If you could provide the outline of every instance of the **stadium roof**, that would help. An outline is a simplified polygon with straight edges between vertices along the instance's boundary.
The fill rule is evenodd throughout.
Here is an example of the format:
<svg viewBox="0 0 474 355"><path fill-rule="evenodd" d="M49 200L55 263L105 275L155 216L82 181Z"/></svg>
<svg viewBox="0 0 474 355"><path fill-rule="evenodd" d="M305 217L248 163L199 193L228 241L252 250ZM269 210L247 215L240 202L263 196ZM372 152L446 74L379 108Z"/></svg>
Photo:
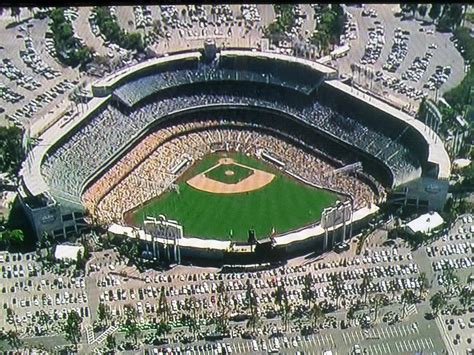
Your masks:
<svg viewBox="0 0 474 355"><path fill-rule="evenodd" d="M433 230L442 225L444 221L442 217L436 212L431 212L424 214L406 224L408 231L414 234L418 232L427 233Z"/></svg>
<svg viewBox="0 0 474 355"><path fill-rule="evenodd" d="M28 155L26 160L23 162L20 174L27 189L33 196L36 196L47 191L48 191L48 186L44 178L41 173L41 164L47 151L63 137L67 133L71 131L83 121L92 113L108 100L109 96L105 98L93 98L88 104L89 109L86 113L79 115L74 119L66 124L64 124L61 119L43 133L43 134L40 138L40 143L33 148Z"/></svg>
<svg viewBox="0 0 474 355"><path fill-rule="evenodd" d="M421 134L429 146L429 150L428 161L438 165L439 169L438 178L446 179L450 178L451 164L448 154L445 149L441 138L430 128L422 122L403 112L380 100L373 96L368 95L359 90L355 89L348 85L338 80L329 80L325 82L331 86L344 92L392 116L408 124Z"/></svg>
<svg viewBox="0 0 474 355"><path fill-rule="evenodd" d="M82 246L73 245L69 244L60 244L56 246L54 257L58 260L77 260L77 255L79 251L84 252L84 247Z"/></svg>
<svg viewBox="0 0 474 355"><path fill-rule="evenodd" d="M237 56L242 55L249 56L257 58L261 58L274 59L301 64L307 66L324 74L329 75L334 75L338 72L334 69L325 65L312 61L300 58L282 54L276 53L265 52L244 50L222 50L220 55L227 56L235 55Z"/></svg>
<svg viewBox="0 0 474 355"><path fill-rule="evenodd" d="M153 66L170 62L178 61L184 59L191 59L193 58L198 59L201 57L201 53L197 51L193 52L189 52L167 56L151 59L135 65L131 67L127 67L122 69L115 73L93 84L94 87L108 87L112 88L120 82L124 78L132 75L142 70Z"/></svg>

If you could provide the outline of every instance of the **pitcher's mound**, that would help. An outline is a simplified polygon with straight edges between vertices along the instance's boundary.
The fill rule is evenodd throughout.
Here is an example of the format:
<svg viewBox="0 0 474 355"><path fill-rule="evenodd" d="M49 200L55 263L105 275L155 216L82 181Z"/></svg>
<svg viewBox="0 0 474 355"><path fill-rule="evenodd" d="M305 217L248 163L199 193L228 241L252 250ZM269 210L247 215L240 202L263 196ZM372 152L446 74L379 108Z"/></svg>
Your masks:
<svg viewBox="0 0 474 355"><path fill-rule="evenodd" d="M233 176L234 175L234 171L230 170L226 170L228 171L225 171L225 175L229 176Z"/></svg>

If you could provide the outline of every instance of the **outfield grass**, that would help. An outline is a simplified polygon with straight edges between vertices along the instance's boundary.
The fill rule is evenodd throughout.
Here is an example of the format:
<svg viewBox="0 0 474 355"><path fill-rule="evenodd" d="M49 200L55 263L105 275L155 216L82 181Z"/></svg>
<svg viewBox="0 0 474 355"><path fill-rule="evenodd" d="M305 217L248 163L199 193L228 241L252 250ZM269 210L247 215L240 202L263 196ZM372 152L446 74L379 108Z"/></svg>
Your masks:
<svg viewBox="0 0 474 355"><path fill-rule="evenodd" d="M237 194L215 194L194 189L186 183L188 179L212 167L224 153L207 156L187 171L179 182L180 188L180 193L168 192L149 202L132 214L132 222L140 226L144 216L155 216L162 214L169 218L176 220L184 226L184 235L222 240L229 240L230 229L234 232L232 240L247 241L247 233L249 228L255 229L257 238L261 239L270 235L273 227L279 233L292 230L319 220L323 209L335 203L337 195L329 191L315 188L301 183L290 177L281 173L273 167L255 159L238 153L225 153L225 156L230 157L241 164L267 171L276 175L272 182L264 187L252 192Z"/></svg>
<svg viewBox="0 0 474 355"><path fill-rule="evenodd" d="M232 164L223 164L205 173L205 176L214 180L225 183L230 184L235 184L248 177L253 174L253 171L247 168L238 165ZM226 175L226 171L231 171L235 174L231 175Z"/></svg>

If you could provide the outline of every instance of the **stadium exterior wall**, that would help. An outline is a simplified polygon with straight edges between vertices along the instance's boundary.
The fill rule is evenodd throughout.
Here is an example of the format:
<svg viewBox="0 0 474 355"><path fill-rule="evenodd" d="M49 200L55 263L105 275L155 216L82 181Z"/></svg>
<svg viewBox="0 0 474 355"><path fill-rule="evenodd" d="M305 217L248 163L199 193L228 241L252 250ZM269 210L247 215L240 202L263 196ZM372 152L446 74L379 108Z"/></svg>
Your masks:
<svg viewBox="0 0 474 355"><path fill-rule="evenodd" d="M325 236L325 230L318 225L270 238L262 242L258 243L256 247L241 245L236 249L230 241L220 241L185 237L178 240L180 259L199 260L207 260L218 263L227 264L248 264L286 259L293 256L307 254L311 252L318 254L325 252L322 247ZM160 238L153 238L138 228L113 225L108 228L109 236L120 240L135 239L143 250L153 251L153 243L156 243L155 250L158 246L159 259L175 264L173 245L172 241ZM368 208L364 208L355 212L351 224L346 224L346 236L344 241L348 241L348 231L352 225L353 235L366 226L371 218L379 209L375 204ZM329 244L330 248L343 240L342 236L344 229L343 223L328 228ZM170 257L168 260L166 247L169 251Z"/></svg>

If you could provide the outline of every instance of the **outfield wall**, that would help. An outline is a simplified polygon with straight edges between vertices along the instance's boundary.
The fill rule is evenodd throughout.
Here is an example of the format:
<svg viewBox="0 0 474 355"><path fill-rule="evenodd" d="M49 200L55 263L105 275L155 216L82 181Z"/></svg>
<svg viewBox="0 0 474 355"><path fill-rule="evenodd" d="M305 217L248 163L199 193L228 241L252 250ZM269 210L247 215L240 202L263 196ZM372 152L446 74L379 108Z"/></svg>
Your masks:
<svg viewBox="0 0 474 355"><path fill-rule="evenodd" d="M180 258L185 259L208 260L218 263L233 263L242 264L286 259L293 256L307 254L313 251L318 254L323 254L322 246L326 231L319 225L305 228L278 236L259 243L256 247L246 247L234 248L231 241L221 241L215 240L183 237L176 243L179 248ZM112 224L108 229L108 235L118 238L124 238L136 240L143 249L152 250L154 243L161 259L173 263L173 255L174 241L162 238L155 238L138 228ZM354 235L363 227L367 225L369 220L379 209L375 204L370 207L366 207L354 212L352 220L352 230ZM328 228L329 240L328 246L334 245L340 241L344 227L342 223ZM346 239L348 239L350 224L346 224ZM167 257L168 252L171 256L170 261Z"/></svg>

